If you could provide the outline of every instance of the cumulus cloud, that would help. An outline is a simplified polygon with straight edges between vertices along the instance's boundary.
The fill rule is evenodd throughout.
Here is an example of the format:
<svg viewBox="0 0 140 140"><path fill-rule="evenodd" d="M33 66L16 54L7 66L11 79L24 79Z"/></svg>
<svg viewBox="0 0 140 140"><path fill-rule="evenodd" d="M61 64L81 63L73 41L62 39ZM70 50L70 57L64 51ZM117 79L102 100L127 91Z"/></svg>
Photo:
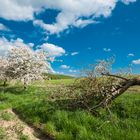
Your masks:
<svg viewBox="0 0 140 140"><path fill-rule="evenodd" d="M3 37L1 38L0 39L0 56L5 56L7 52L10 48L11 46L7 39Z"/></svg>
<svg viewBox="0 0 140 140"><path fill-rule="evenodd" d="M3 0L5 1L1 1L0 8L0 17L8 20L29 20L33 19L33 14L36 10L36 8L33 8L33 7L30 2L29 5L27 4L29 1L30 0L26 0L23 2L24 1L14 0Z"/></svg>
<svg viewBox="0 0 140 140"><path fill-rule="evenodd" d="M65 54L66 52L63 48L53 44L47 43L43 43L45 44L40 45L40 48L46 52L48 53L48 55L51 59L51 61L54 61L56 57L59 57Z"/></svg>
<svg viewBox="0 0 140 140"><path fill-rule="evenodd" d="M56 34L65 30L72 26L81 28L94 23L98 23L98 21L94 20L102 16L106 18L107 17L111 15L112 11L115 7L117 2L121 0L90 0L90 2L86 0L66 0L68 1L61 0L57 0L57 2L55 1L52 2L48 1L51 7L52 5L53 9L60 10L60 12L57 16L56 19L56 23L50 24L46 24L42 21L40 20L34 21L34 25L38 25L39 26L50 33L51 34ZM136 2L133 0L122 0L123 3L128 4L131 2Z"/></svg>
<svg viewBox="0 0 140 140"><path fill-rule="evenodd" d="M7 54L8 50L12 48L12 47L19 46L26 46L31 48L35 45L32 43L27 43L29 44L24 43L24 42L21 38L17 38L16 40L11 39L11 40L6 39L5 37L1 37L0 40L0 56L3 56ZM65 54L65 50L63 48L53 44L47 43L43 43L45 44L39 45L37 50L41 50L40 49L46 52L52 61L54 61L55 57L59 57ZM62 60L61 61L62 63Z"/></svg>
<svg viewBox="0 0 140 140"><path fill-rule="evenodd" d="M140 59L136 59L138 60L133 60L132 63L136 65L140 65Z"/></svg>
<svg viewBox="0 0 140 140"><path fill-rule="evenodd" d="M18 38L15 40L11 39L10 41L8 40L4 37L0 38L0 56L5 56L7 54L8 50L12 48L12 47L19 46L26 46L24 45L28 46L25 44L24 44L23 40L19 38Z"/></svg>
<svg viewBox="0 0 140 140"><path fill-rule="evenodd" d="M71 67L67 65L61 65L60 68L65 69L69 69Z"/></svg>
<svg viewBox="0 0 140 140"><path fill-rule="evenodd" d="M10 29L4 25L5 24L0 23L0 31L10 31Z"/></svg>
<svg viewBox="0 0 140 140"><path fill-rule="evenodd" d="M114 0L105 0L107 1L101 0L90 0L90 2L86 0L66 0L68 1L61 0L57 0L57 2L55 1L51 2L49 1L51 7L52 7L57 10L60 10L60 12L57 16L56 19L56 23L50 24L46 24L42 21L35 21L34 24L37 25L38 25L50 33L53 34L61 32L66 29L73 26L78 27L84 27L89 24L96 23L95 18L102 16L106 17L110 16L112 11L114 8L116 4L116 1Z"/></svg>
<svg viewBox="0 0 140 140"><path fill-rule="evenodd" d="M21 46L25 46L31 48L35 45L32 43L27 43L29 44L24 43L24 41L20 38L14 39L16 40L12 39L8 40L7 38L3 37L1 37L0 40L0 56L4 56L7 55L8 52L11 48Z"/></svg>
<svg viewBox="0 0 140 140"><path fill-rule="evenodd" d="M116 6L117 2L121 1L125 4L128 4L132 2L135 2L137 0L89 0L91 1L85 0L26 0L22 1L16 0L3 0L5 1L1 1L0 8L0 17L5 19L19 21L23 21L32 20L34 21L34 25L39 26L51 34L57 34L71 27L75 27L82 28L90 24L97 23L99 23L95 20L101 16L106 18L107 17L111 15L112 11ZM60 11L56 17L56 22L51 24L47 24L45 23L41 20L36 19L34 16L35 13L38 14L44 11L44 9L50 9Z"/></svg>

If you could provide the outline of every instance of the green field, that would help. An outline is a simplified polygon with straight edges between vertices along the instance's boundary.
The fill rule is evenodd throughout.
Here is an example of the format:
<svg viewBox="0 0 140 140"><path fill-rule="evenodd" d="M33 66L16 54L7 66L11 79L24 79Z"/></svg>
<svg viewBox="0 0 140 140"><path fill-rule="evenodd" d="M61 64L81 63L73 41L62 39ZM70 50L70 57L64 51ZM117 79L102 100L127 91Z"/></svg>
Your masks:
<svg viewBox="0 0 140 140"><path fill-rule="evenodd" d="M45 77L52 80L65 79L73 79L74 77L66 75L58 74L50 74L46 73L46 75L44 72L44 76L47 76Z"/></svg>
<svg viewBox="0 0 140 140"><path fill-rule="evenodd" d="M100 115L96 116L92 115L88 112L84 110L77 109L72 111L65 109L63 109L55 104L54 102L48 102L48 96L52 93L52 88L58 90L59 86L72 84L74 81L74 79L62 79L60 80L54 80L46 81L42 84L38 86L39 82L37 82L32 85L30 85L26 91L22 89L22 87L14 85L10 85L6 88L0 87L0 110L4 110L7 109L12 108L21 119L26 122L30 125L41 130L41 133L46 135L46 140L49 135L52 139L61 140L139 140L140 136L140 91L138 87L131 88L127 93L125 93L112 103L108 111L104 109L100 110Z"/></svg>
<svg viewBox="0 0 140 140"><path fill-rule="evenodd" d="M74 81L74 79L56 79L58 80L54 80L46 81L46 84L50 84L54 85L52 84L56 85L60 85L60 84L64 85L68 85L73 83Z"/></svg>

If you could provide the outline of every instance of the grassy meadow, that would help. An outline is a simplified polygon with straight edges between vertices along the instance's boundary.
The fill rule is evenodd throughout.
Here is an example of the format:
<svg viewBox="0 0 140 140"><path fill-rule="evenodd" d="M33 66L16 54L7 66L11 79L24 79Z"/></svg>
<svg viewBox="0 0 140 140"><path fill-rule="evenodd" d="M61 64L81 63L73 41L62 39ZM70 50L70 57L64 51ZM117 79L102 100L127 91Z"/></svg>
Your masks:
<svg viewBox="0 0 140 140"><path fill-rule="evenodd" d="M46 139L67 140L140 140L140 87L134 87L130 89L125 93L114 101L112 105L108 109L104 109L100 110L100 113L97 117L84 110L77 109L72 111L65 109L61 108L54 102L49 102L48 99L49 94L52 94L53 90L59 90L61 85L65 86L73 83L75 79L60 79L56 80L46 80L44 83L36 82L28 87L27 90L23 90L21 83L11 84L4 88L0 85L0 111L11 108L22 120L31 126L39 130L44 136L45 134ZM28 138L23 138L25 140ZM0 133L1 138L1 132Z"/></svg>

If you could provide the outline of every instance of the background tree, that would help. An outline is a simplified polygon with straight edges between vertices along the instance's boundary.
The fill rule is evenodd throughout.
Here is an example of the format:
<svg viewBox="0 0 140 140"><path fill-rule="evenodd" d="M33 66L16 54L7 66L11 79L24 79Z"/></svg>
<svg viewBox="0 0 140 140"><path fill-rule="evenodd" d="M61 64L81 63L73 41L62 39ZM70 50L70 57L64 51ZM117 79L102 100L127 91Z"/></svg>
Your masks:
<svg viewBox="0 0 140 140"><path fill-rule="evenodd" d="M8 78L6 74L6 73L8 66L8 62L6 58L4 57L0 57L0 80L3 81L4 81L3 84L3 86L6 86L6 81L7 83Z"/></svg>
<svg viewBox="0 0 140 140"><path fill-rule="evenodd" d="M32 81L34 80L41 79L42 79L42 73L44 72L48 72L50 69L50 65L46 58L46 54L41 51L35 51L31 50L28 46L23 45L21 46L13 47L11 50L10 48L7 58L9 64L6 72L6 76L11 78L12 79L17 79L21 80L24 84L24 88L26 88L26 85Z"/></svg>

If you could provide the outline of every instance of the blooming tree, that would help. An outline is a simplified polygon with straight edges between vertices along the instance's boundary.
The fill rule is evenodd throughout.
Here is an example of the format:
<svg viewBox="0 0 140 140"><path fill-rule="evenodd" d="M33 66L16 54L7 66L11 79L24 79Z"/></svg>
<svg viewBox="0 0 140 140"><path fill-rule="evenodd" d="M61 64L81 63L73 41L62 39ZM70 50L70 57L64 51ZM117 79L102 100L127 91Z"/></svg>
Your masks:
<svg viewBox="0 0 140 140"><path fill-rule="evenodd" d="M8 62L6 58L4 57L0 57L0 80L4 81L4 84L3 85L5 86L8 79L8 78L6 74L6 73L8 66Z"/></svg>
<svg viewBox="0 0 140 140"><path fill-rule="evenodd" d="M12 49L10 49L8 55L7 54L8 67L6 72L6 76L11 78L13 79L17 79L21 80L24 84L24 88L26 88L26 85L33 80L42 79L42 73L44 72L48 72L50 69L50 65L46 58L46 56L44 52L40 51L33 51L32 49L25 45L21 45L21 46L12 47Z"/></svg>

